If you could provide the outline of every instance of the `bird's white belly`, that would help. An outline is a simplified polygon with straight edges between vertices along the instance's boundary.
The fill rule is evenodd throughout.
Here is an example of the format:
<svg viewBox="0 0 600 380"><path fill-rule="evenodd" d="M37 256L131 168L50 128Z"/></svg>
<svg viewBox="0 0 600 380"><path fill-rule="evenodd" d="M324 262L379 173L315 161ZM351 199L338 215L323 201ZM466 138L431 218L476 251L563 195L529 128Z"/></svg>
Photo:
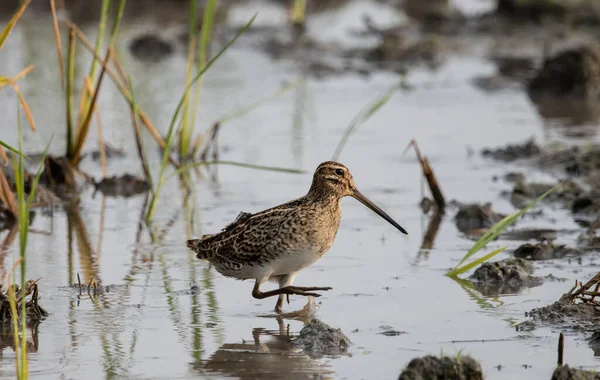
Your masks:
<svg viewBox="0 0 600 380"><path fill-rule="evenodd" d="M273 276L282 275L296 272L312 264L321 257L318 250L309 248L301 251L295 251L281 255L270 264L271 271L270 275Z"/></svg>

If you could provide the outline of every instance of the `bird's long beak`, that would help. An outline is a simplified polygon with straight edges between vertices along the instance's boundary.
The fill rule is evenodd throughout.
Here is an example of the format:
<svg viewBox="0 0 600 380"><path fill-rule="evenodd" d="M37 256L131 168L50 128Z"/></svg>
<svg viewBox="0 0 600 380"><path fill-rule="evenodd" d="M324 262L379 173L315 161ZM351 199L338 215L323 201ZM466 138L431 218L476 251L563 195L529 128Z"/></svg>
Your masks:
<svg viewBox="0 0 600 380"><path fill-rule="evenodd" d="M404 234L408 234L405 229L396 222L380 208L367 198L355 188L353 188L353 192L352 197L356 199L373 211L395 227Z"/></svg>

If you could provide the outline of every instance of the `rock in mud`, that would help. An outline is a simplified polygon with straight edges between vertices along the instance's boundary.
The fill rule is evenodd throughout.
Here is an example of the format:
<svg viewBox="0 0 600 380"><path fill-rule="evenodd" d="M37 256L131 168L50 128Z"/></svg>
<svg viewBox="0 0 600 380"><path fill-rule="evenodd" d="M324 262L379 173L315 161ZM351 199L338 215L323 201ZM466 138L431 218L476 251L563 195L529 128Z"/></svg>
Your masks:
<svg viewBox="0 0 600 380"><path fill-rule="evenodd" d="M527 243L522 245L515 250L514 255L517 258L536 261L543 260L548 260L567 257L576 257L581 255L584 253L577 249L569 248L564 245L555 245L551 240L543 240L538 243L532 244Z"/></svg>
<svg viewBox="0 0 600 380"><path fill-rule="evenodd" d="M505 294L516 293L525 288L538 286L542 284L543 279L532 275L534 271L534 267L529 261L519 258L512 258L494 262L484 262L469 278L473 283L474 287L483 294L487 296Z"/></svg>
<svg viewBox="0 0 600 380"><path fill-rule="evenodd" d="M293 342L297 347L302 349L307 355L313 359L331 355L337 356L346 353L351 341L343 333L340 329L334 329L318 319L314 318L308 324L303 327L298 336Z"/></svg>
<svg viewBox="0 0 600 380"><path fill-rule="evenodd" d="M479 363L469 356L462 356L453 358L444 356L440 358L433 356L426 356L421 358L416 358L412 360L399 376L398 380L447 380L451 379L470 380L482 380L484 377Z"/></svg>
<svg viewBox="0 0 600 380"><path fill-rule="evenodd" d="M133 56L141 60L157 62L167 57L173 53L175 49L169 42L154 34L149 34L147 35L143 35L136 38L129 44L129 48Z"/></svg>
<svg viewBox="0 0 600 380"><path fill-rule="evenodd" d="M485 157L489 157L496 160L509 162L521 159L526 159L538 156L542 151L539 145L538 146L532 138L524 143L520 144L510 144L503 148L491 149L484 149L481 154Z"/></svg>
<svg viewBox="0 0 600 380"><path fill-rule="evenodd" d="M600 380L600 373L590 371L580 370L574 368L570 368L567 364L556 368L552 376L551 380Z"/></svg>
<svg viewBox="0 0 600 380"><path fill-rule="evenodd" d="M546 60L533 79L529 82L527 87L529 95L534 102L550 98L570 98L586 100L598 100L600 93L600 46L585 45L563 51Z"/></svg>
<svg viewBox="0 0 600 380"><path fill-rule="evenodd" d="M487 203L483 205L473 204L459 205L459 210L455 217L455 222L457 227L461 232L466 233L481 229L486 229L491 227L496 223L501 220L504 216L493 211L491 203Z"/></svg>
<svg viewBox="0 0 600 380"><path fill-rule="evenodd" d="M129 197L145 193L150 190L150 186L146 180L129 174L125 174L121 176L115 176L104 178L99 182L95 183L96 190L101 192L105 195L110 196L114 196Z"/></svg>

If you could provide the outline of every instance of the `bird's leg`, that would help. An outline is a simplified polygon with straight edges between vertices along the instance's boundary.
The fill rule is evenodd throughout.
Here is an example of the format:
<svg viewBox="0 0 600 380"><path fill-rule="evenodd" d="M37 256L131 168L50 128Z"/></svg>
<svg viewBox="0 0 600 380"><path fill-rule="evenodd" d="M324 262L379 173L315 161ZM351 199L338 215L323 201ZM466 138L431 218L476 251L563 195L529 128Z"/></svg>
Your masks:
<svg viewBox="0 0 600 380"><path fill-rule="evenodd" d="M296 275L296 273L290 273L290 274L279 276L278 279L279 288L283 288L292 285L293 282ZM287 302L289 305L289 294L280 294L274 310L275 312L280 313L282 312L283 303L285 298L287 298Z"/></svg>

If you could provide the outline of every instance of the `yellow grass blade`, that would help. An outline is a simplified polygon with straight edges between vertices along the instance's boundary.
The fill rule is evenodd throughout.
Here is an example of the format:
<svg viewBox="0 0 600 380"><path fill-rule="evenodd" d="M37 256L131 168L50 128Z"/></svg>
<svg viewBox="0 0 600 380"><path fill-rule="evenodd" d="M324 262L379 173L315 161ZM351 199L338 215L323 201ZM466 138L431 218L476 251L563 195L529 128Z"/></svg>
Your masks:
<svg viewBox="0 0 600 380"><path fill-rule="evenodd" d="M15 82L12 82L11 84L15 90L19 98L29 123L32 130L32 131L36 131L36 128L34 120L28 105L23 96L18 86Z"/></svg>
<svg viewBox="0 0 600 380"><path fill-rule="evenodd" d="M50 0L51 9L53 21L54 35L56 43L58 58L59 66L61 77L61 84L64 90L64 78L65 78L62 55L62 51L58 21L56 10L55 0Z"/></svg>
<svg viewBox="0 0 600 380"><path fill-rule="evenodd" d="M2 144L1 146L0 144L0 159L1 157L4 162L6 166L8 163L8 158L5 151ZM1 144L1 140L0 142ZM1 171L1 167L0 169Z"/></svg>

